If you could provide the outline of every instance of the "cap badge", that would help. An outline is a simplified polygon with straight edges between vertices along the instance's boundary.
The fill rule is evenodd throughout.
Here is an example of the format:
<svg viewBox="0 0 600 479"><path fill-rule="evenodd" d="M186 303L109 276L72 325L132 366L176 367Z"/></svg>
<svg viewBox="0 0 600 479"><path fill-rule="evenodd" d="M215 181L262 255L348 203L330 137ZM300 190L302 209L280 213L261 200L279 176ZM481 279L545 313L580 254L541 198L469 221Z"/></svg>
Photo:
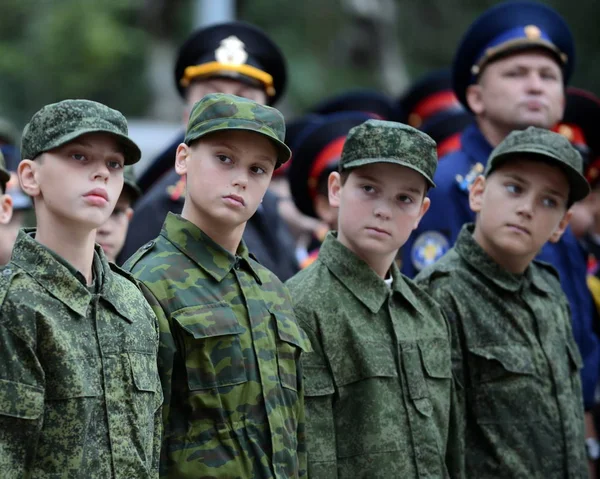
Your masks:
<svg viewBox="0 0 600 479"><path fill-rule="evenodd" d="M221 41L219 46L215 51L215 58L219 63L231 65L240 65L245 64L248 58L248 55L245 49L245 44L235 36L229 36Z"/></svg>
<svg viewBox="0 0 600 479"><path fill-rule="evenodd" d="M524 28L524 32L527 38L531 40L536 40L541 38L541 31L538 26L533 25L529 25Z"/></svg>
<svg viewBox="0 0 600 479"><path fill-rule="evenodd" d="M574 135L573 130L570 126L563 124L561 124L558 129L558 133L560 134L570 141L573 141Z"/></svg>

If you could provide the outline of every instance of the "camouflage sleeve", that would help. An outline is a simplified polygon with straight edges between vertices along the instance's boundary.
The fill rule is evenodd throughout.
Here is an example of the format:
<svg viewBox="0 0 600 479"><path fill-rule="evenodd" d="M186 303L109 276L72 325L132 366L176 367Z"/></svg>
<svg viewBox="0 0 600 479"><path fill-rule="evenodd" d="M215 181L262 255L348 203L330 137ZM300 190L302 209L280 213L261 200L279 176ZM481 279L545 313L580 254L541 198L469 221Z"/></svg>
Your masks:
<svg viewBox="0 0 600 479"><path fill-rule="evenodd" d="M161 465L166 464L166 448L162 447L168 443L166 436L168 429L168 420L170 408L172 372L175 348L168 319L159 302L150 290L141 282L139 282L142 292L158 319L159 337L158 367L164 398L162 410L162 419L160 416L160 408L157 418L158 422L162 421L162 427L156 428L155 457L156 462L160 462ZM161 477L167 472L161 471ZM162 431L165 436L161 436Z"/></svg>
<svg viewBox="0 0 600 479"><path fill-rule="evenodd" d="M333 404L334 387L332 379L318 334L308 322L302 313L296 310L299 322L310 340L312 347L312 351L302 355L302 362L305 397L306 423L307 463L308 476L312 479L333 479L337 477L336 438Z"/></svg>
<svg viewBox="0 0 600 479"><path fill-rule="evenodd" d="M43 370L37 359L34 348L21 338L12 333L5 325L0 324L0 469L3 479L28 477L28 465L32 463L36 453L37 439L42 427L44 406Z"/></svg>

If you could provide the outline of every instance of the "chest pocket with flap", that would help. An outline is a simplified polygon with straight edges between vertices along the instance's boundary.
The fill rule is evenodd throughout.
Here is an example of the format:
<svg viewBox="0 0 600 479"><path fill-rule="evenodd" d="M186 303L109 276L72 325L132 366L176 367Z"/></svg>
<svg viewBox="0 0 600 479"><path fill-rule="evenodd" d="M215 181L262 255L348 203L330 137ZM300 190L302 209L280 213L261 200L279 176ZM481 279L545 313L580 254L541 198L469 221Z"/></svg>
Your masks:
<svg viewBox="0 0 600 479"><path fill-rule="evenodd" d="M247 381L247 375L240 337L245 331L244 327L240 325L233 311L225 302L187 307L176 311L172 316L173 321L182 329L180 344L186 365L188 385L191 391L236 385Z"/></svg>

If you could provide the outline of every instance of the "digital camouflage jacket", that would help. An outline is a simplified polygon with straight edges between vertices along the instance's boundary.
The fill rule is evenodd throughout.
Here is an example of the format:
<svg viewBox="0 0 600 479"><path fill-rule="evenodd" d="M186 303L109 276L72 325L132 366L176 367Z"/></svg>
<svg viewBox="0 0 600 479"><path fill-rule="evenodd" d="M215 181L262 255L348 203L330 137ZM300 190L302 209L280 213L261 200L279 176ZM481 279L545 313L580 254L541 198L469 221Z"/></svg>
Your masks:
<svg viewBox="0 0 600 479"><path fill-rule="evenodd" d="M21 230L15 245L11 262L0 270L0 475L3 479L40 478L157 478L161 435L161 406L162 396L157 368L158 332L155 316L132 277L108 262L101 249L96 247L93 268L96 282L93 287L86 286L85 278L63 259L34 240L31 232Z"/></svg>
<svg viewBox="0 0 600 479"><path fill-rule="evenodd" d="M556 272L551 266L534 261L523 275L512 274L500 267L472 238L473 224L464 225L454 247L440 260L420 273L416 278L442 306L450 323L453 337L453 364L464 431L466 470L469 478L586 478L588 474L584 443L583 402L579 371L583 363L572 334L569 309Z"/></svg>

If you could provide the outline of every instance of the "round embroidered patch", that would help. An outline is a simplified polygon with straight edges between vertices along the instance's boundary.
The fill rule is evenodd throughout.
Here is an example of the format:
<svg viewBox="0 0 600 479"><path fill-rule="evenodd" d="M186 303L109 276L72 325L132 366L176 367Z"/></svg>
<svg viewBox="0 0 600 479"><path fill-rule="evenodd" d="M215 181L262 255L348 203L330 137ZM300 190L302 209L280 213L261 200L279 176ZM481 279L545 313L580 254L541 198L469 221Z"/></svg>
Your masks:
<svg viewBox="0 0 600 479"><path fill-rule="evenodd" d="M412 247L411 254L412 265L418 270L420 270L434 263L444 255L450 248L450 244L447 238L441 233L434 231L428 231L423 233L417 238Z"/></svg>

